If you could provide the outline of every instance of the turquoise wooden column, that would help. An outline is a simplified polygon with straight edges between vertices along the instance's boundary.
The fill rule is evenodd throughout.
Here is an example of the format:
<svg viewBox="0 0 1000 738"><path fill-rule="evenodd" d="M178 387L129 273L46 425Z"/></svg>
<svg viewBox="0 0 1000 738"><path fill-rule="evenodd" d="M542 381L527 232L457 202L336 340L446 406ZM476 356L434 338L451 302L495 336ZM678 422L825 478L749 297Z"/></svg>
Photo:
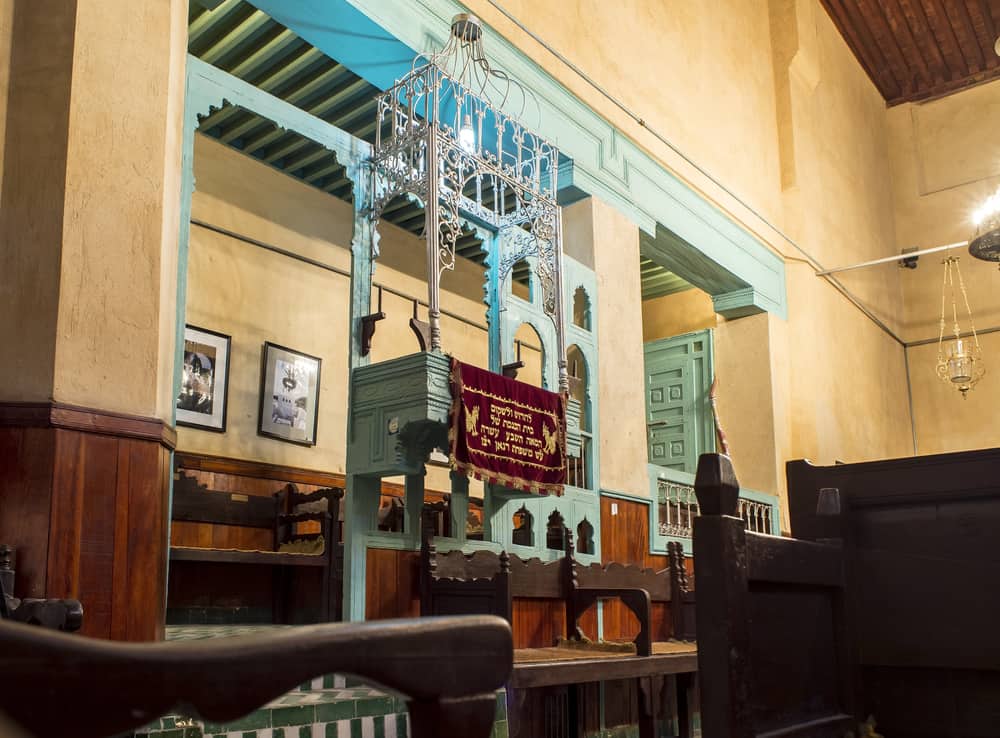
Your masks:
<svg viewBox="0 0 1000 738"><path fill-rule="evenodd" d="M373 260L378 252L378 234L366 211L372 182L367 157L357 156L347 166L347 173L353 184L354 215L351 248L351 294L349 336L349 370L348 409L353 406L353 378L355 370L369 364L369 357L363 354L361 348L361 319L370 313L372 276L374 269ZM346 479L344 518L344 554L342 619L352 621L365 620L365 596L367 533L375 527L381 487L381 479L348 472ZM347 422L347 436L349 449L356 431L352 414L349 410Z"/></svg>

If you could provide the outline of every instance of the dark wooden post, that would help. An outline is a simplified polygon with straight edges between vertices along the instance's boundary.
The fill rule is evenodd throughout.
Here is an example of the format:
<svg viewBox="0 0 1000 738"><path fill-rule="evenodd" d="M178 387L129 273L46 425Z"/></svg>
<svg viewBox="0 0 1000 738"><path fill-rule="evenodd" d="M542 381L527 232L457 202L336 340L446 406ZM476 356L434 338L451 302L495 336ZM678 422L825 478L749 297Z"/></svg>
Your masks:
<svg viewBox="0 0 1000 738"><path fill-rule="evenodd" d="M738 517L739 487L730 458L719 454L704 454L699 459L695 487L701 515L694 520L694 555L698 602L696 610L696 624L698 636L698 664L701 698L702 735L706 738L749 738L753 735L748 707L749 645L746 531L744 522Z"/></svg>

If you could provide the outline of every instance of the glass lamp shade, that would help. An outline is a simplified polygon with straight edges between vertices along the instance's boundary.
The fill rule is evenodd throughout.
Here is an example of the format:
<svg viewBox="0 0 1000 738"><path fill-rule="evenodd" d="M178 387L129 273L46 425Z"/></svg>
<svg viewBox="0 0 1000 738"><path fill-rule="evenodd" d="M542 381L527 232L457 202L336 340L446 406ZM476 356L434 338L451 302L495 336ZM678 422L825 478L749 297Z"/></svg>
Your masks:
<svg viewBox="0 0 1000 738"><path fill-rule="evenodd" d="M966 384L972 381L973 374L973 357L967 352L966 347L962 339L956 339L950 348L947 363L948 379L955 384Z"/></svg>

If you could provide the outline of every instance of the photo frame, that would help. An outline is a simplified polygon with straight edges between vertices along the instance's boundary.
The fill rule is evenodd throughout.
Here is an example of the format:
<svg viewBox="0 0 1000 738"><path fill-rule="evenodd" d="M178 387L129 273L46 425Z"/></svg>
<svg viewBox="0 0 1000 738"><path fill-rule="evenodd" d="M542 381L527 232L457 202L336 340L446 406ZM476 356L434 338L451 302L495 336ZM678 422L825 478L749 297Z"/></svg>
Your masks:
<svg viewBox="0 0 1000 738"><path fill-rule="evenodd" d="M186 324L185 329L181 386L176 399L176 424L221 433L226 432L231 337L222 333Z"/></svg>
<svg viewBox="0 0 1000 738"><path fill-rule="evenodd" d="M301 445L312 446L316 444L321 370L321 359L271 342L264 342L262 352L261 378L258 429L259 435Z"/></svg>

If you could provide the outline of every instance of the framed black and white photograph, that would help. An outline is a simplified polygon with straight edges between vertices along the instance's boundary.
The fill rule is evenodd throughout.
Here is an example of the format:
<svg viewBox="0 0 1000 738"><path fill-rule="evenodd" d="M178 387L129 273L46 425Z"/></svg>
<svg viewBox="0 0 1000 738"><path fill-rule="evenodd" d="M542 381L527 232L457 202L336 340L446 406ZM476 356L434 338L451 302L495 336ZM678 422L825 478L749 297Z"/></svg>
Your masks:
<svg viewBox="0 0 1000 738"><path fill-rule="evenodd" d="M260 435L309 446L316 445L321 359L266 341L263 348L262 359L259 422L258 431Z"/></svg>
<svg viewBox="0 0 1000 738"><path fill-rule="evenodd" d="M176 403L176 424L218 432L226 432L229 361L231 341L230 336L187 324L185 331L183 358L182 382Z"/></svg>

